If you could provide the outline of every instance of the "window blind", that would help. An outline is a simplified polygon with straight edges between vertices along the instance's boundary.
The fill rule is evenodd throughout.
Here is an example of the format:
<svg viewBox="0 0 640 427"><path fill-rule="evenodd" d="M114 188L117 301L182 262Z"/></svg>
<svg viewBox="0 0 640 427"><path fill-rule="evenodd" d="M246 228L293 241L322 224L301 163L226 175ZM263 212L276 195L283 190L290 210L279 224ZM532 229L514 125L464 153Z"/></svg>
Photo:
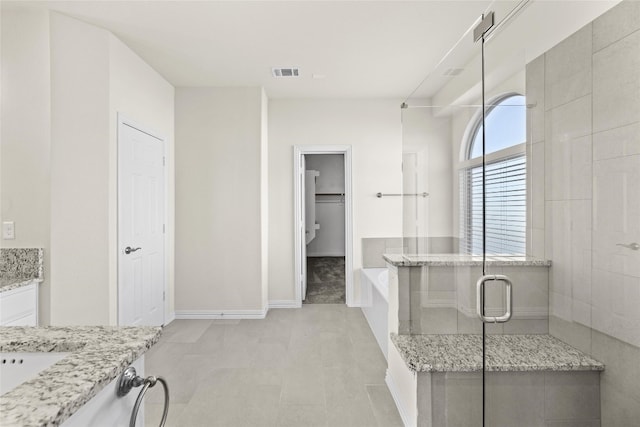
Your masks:
<svg viewBox="0 0 640 427"><path fill-rule="evenodd" d="M486 165L486 254L517 255L524 255L526 250L526 156L522 154L517 156L499 160ZM461 198L460 221L463 240L461 249L466 253L475 254L482 254L483 250L483 194L482 165L470 167L461 171L460 182Z"/></svg>

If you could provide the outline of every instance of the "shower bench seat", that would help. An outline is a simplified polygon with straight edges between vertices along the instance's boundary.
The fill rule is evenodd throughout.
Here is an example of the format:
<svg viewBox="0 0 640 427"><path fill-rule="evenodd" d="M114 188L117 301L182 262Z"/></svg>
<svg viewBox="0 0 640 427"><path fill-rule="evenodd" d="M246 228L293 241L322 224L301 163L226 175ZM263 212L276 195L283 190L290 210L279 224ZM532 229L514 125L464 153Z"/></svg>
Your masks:
<svg viewBox="0 0 640 427"><path fill-rule="evenodd" d="M494 427L513 427L514 421L523 426L571 425L600 426L600 372L604 370L603 364L550 335L489 335L486 344L485 394L487 425ZM482 425L482 336L469 334L433 335L401 335L391 334L392 345L389 349L389 368L387 381L407 426L465 427Z"/></svg>

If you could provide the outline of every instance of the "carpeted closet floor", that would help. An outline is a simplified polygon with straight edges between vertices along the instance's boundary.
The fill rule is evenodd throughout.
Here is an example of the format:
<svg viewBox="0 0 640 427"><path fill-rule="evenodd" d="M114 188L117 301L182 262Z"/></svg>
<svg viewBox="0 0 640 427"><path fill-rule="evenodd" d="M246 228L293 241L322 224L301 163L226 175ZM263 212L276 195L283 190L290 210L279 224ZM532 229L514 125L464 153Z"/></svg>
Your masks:
<svg viewBox="0 0 640 427"><path fill-rule="evenodd" d="M304 304L334 304L345 303L345 257L307 257L307 292Z"/></svg>

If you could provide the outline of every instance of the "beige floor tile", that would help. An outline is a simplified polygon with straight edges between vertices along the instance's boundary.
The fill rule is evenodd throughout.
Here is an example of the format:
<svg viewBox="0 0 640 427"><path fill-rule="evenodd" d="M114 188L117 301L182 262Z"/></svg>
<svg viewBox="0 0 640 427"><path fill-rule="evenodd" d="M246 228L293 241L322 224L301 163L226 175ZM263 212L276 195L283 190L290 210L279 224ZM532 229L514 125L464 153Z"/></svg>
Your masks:
<svg viewBox="0 0 640 427"><path fill-rule="evenodd" d="M286 404L307 404L311 405L320 404L324 405L325 401L324 384L322 372L321 368L292 368L285 373L282 389L281 403Z"/></svg>
<svg viewBox="0 0 640 427"><path fill-rule="evenodd" d="M175 320L175 321L166 326L163 331L163 342L186 343L192 343L197 341L212 324L212 320Z"/></svg>
<svg viewBox="0 0 640 427"><path fill-rule="evenodd" d="M396 426L400 419L384 381L386 363L360 309L337 305L306 305L300 309L272 309L264 320L175 321L166 328L159 343L146 354L145 369L147 374L164 376L169 382L172 398L167 426L196 427L317 426L335 427L372 426ZM146 399L145 422L147 426L157 425L162 412L162 390L150 390Z"/></svg>
<svg viewBox="0 0 640 427"><path fill-rule="evenodd" d="M386 385L367 385L367 390L375 416L378 422L378 426L383 427L403 427L403 423L398 412L392 397Z"/></svg>
<svg viewBox="0 0 640 427"><path fill-rule="evenodd" d="M277 421L277 427L328 427L326 414L324 405L302 405L284 404L279 406Z"/></svg>
<svg viewBox="0 0 640 427"><path fill-rule="evenodd" d="M151 403L145 402L145 427L159 427L164 407L162 403ZM186 404L170 403L169 410L165 427L179 427L183 425L181 422L181 416Z"/></svg>

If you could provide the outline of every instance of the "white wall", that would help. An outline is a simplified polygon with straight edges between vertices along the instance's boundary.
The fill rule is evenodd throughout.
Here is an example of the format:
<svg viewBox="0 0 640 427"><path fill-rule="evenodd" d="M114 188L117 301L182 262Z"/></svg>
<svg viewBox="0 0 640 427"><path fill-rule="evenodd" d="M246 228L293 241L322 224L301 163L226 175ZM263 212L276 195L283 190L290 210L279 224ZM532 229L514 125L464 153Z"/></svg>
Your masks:
<svg viewBox="0 0 640 427"><path fill-rule="evenodd" d="M111 319L109 307L109 199L108 190L109 168L109 36L108 32L55 13L51 15L51 250L51 323L56 325L77 324L109 324Z"/></svg>
<svg viewBox="0 0 640 427"><path fill-rule="evenodd" d="M264 88L261 92L261 132L260 157L261 207L261 270L262 292L262 307L267 307L268 303L269 275L269 178L269 172L268 168L269 164L268 157L269 142L268 137L268 107L269 101Z"/></svg>
<svg viewBox="0 0 640 427"><path fill-rule="evenodd" d="M311 154L305 156L305 166L307 170L315 170L321 173L316 180L316 193L344 193L345 180L344 177L344 154L321 154L315 155Z"/></svg>
<svg viewBox="0 0 640 427"><path fill-rule="evenodd" d="M262 210L266 208L262 195L265 170L262 153L266 142L262 134L265 109L264 93L261 88L177 88L176 93L176 281L176 313L178 317L196 314L214 316L222 314L260 315L266 307L263 293L266 288L263 261L265 232L262 228ZM272 229L268 235L274 236Z"/></svg>
<svg viewBox="0 0 640 427"><path fill-rule="evenodd" d="M3 3L2 8L1 37L2 41L1 52L2 93L1 104L0 193L1 221L15 221L16 240L0 240L1 247L44 247L45 280L40 286L40 321L46 325L49 321L49 295L50 291L49 268L50 251L49 240L50 189L49 182L50 133L51 129L50 116L49 20L48 13L41 11L7 10Z"/></svg>
<svg viewBox="0 0 640 427"><path fill-rule="evenodd" d="M40 317L44 324L115 324L117 320L117 168L116 112L120 112L166 137L171 157L173 136L173 87L109 32L58 14L41 11L26 11L19 9L3 10L3 38L2 53L3 79L2 114L3 126L2 163L3 219L15 219L18 238L11 245L45 247L45 280L40 293ZM167 194L171 206L173 193L170 176ZM172 286L171 259L168 274Z"/></svg>
<svg viewBox="0 0 640 427"><path fill-rule="evenodd" d="M399 100L287 100L270 100L269 107L269 287L269 301L295 301L294 272L293 145L352 145L353 203L353 273L355 288L355 301L359 301L360 268L362 264L361 241L362 237L378 237L399 236L401 232L401 198L376 199L376 192L388 192L397 193L401 191L401 159L402 149Z"/></svg>
<svg viewBox="0 0 640 427"><path fill-rule="evenodd" d="M404 212L405 238L408 232L413 232L419 237L446 237L453 236L452 223L452 200L451 139L451 124L450 117L434 117L434 108L421 107L402 109L402 124L403 150L406 160L414 160L414 165L404 165L405 174L412 170L417 174L411 178L417 182L416 188L405 188L404 193L419 193L426 192L430 195L426 198L410 197L405 200L405 206L411 206ZM428 105L428 101L424 101L420 105ZM415 225L416 212L419 219Z"/></svg>

